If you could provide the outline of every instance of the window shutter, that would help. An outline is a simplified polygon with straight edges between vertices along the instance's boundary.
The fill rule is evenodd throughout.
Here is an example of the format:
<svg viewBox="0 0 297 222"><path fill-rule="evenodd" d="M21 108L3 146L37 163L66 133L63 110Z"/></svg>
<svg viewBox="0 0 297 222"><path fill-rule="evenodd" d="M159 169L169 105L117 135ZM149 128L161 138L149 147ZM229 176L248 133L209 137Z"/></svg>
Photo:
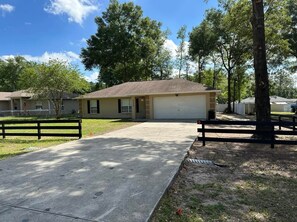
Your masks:
<svg viewBox="0 0 297 222"><path fill-rule="evenodd" d="M97 102L97 113L100 113L100 104L98 99Z"/></svg>
<svg viewBox="0 0 297 222"><path fill-rule="evenodd" d="M139 113L139 98L137 98L136 101L136 112Z"/></svg>
<svg viewBox="0 0 297 222"><path fill-rule="evenodd" d="M87 109L89 115L90 113L90 100L88 100L87 103Z"/></svg>
<svg viewBox="0 0 297 222"><path fill-rule="evenodd" d="M121 113L121 99L118 99L118 113Z"/></svg>

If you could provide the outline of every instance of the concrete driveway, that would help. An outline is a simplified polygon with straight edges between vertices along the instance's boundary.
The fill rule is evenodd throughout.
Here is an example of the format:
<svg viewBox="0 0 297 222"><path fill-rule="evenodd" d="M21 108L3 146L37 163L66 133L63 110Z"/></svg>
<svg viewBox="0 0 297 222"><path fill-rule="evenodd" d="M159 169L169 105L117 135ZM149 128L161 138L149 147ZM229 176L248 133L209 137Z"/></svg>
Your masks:
<svg viewBox="0 0 297 222"><path fill-rule="evenodd" d="M27 222L40 221L44 222L71 221L79 222L86 221L125 221L129 222L136 221L146 221L179 168L181 161L195 138L197 125L189 122L147 122L124 129L109 133L96 137L74 141L9 159L0 161L0 221L11 222Z"/></svg>

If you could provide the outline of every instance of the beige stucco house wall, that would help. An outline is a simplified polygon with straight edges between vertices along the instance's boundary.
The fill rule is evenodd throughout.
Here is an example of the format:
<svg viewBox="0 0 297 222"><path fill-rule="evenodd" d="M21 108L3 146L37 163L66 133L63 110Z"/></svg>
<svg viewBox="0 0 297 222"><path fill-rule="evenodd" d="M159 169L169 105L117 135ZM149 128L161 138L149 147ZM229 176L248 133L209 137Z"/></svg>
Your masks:
<svg viewBox="0 0 297 222"><path fill-rule="evenodd" d="M154 119L154 104L153 102L155 98L160 97L174 96L174 94L168 94L164 95L154 95L134 97L107 98L89 99L79 99L80 105L80 114L85 118L117 118L148 119ZM195 95L205 95L206 99L205 104L205 114L210 110L214 110L215 112L216 106L216 93L193 93L189 94L181 94L190 96ZM131 99L132 104L132 108L135 112L134 117L132 111L128 113L119 113L118 108L118 99L125 99L127 98ZM92 100L99 100L100 113L88 113L88 101ZM136 98L140 98L139 102L144 104L139 106L139 113L136 112Z"/></svg>
<svg viewBox="0 0 297 222"><path fill-rule="evenodd" d="M81 101L80 112L83 117L88 118L132 118L132 113L119 113L118 110L118 99L125 99L123 98L105 98L103 99L82 99ZM99 100L100 113L88 113L88 104L87 106L88 100L95 100L95 101Z"/></svg>

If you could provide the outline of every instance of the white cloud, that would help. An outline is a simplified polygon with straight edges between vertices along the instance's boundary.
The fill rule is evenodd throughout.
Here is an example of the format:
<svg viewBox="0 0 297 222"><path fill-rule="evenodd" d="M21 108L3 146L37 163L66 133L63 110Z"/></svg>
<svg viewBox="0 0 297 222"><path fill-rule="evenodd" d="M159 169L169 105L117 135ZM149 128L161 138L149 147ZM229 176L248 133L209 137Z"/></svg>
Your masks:
<svg viewBox="0 0 297 222"><path fill-rule="evenodd" d="M71 51L66 51L68 52L54 52L52 53L46 52L40 56L24 55L19 55L25 58L26 60L36 62L47 62L50 60L56 59L71 63L72 62L79 61L79 55ZM0 56L1 59L6 59L14 57L14 55L3 55L5 56Z"/></svg>
<svg viewBox="0 0 297 222"><path fill-rule="evenodd" d="M164 46L163 47L170 52L172 57L175 58L177 53L176 52L176 51L178 47L172 40L168 39L166 39L164 43Z"/></svg>
<svg viewBox="0 0 297 222"><path fill-rule="evenodd" d="M164 43L164 48L168 50L171 54L173 58L176 58L177 54L178 45L175 44L172 40L168 39L166 39ZM185 44L185 55L188 55L189 47L189 42L186 41Z"/></svg>
<svg viewBox="0 0 297 222"><path fill-rule="evenodd" d="M86 43L87 41L87 39L85 38L83 38L80 40L82 43Z"/></svg>
<svg viewBox="0 0 297 222"><path fill-rule="evenodd" d="M3 13L8 12L12 12L15 8L15 7L9 4L0 4L0 11L3 11Z"/></svg>
<svg viewBox="0 0 297 222"><path fill-rule="evenodd" d="M98 72L93 72L92 74L88 76L84 76L87 81L90 82L97 82L98 80Z"/></svg>
<svg viewBox="0 0 297 222"><path fill-rule="evenodd" d="M56 15L67 14L68 16L68 21L71 22L75 22L81 25L84 19L91 13L98 10L98 5L97 1L93 0L50 0L50 4L46 7L43 9L47 12Z"/></svg>
<svg viewBox="0 0 297 222"><path fill-rule="evenodd" d="M178 45L173 42L172 40L168 39L166 39L163 46L165 49L169 51L172 57L173 61L176 61ZM191 61L188 61L189 69L189 73L191 74L195 72L196 70L196 66L195 62ZM189 42L186 41L185 44L185 55L188 55L189 49ZM178 75L179 71L177 68L174 68L173 70L173 74L174 76ZM184 73L186 68L184 65L183 69L183 73Z"/></svg>

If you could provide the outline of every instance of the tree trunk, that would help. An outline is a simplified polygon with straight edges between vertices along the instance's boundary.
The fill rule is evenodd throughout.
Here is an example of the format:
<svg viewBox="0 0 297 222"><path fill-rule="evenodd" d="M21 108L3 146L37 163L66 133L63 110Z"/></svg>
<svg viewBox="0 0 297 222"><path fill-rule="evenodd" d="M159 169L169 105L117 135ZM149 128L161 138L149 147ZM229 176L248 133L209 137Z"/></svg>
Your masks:
<svg viewBox="0 0 297 222"><path fill-rule="evenodd" d="M235 112L235 108L236 94L236 81L234 77L233 90L233 114Z"/></svg>
<svg viewBox="0 0 297 222"><path fill-rule="evenodd" d="M216 80L217 78L216 65L215 57L213 55L213 78L212 87L215 88L216 88Z"/></svg>
<svg viewBox="0 0 297 222"><path fill-rule="evenodd" d="M238 75L237 86L238 88L237 89L238 97L237 95L238 103L242 102L241 101L241 87L242 81L241 76Z"/></svg>
<svg viewBox="0 0 297 222"><path fill-rule="evenodd" d="M201 66L201 59L199 55L198 58L198 62L197 60L198 66L198 83L201 83L202 81L202 75L201 71L202 73Z"/></svg>
<svg viewBox="0 0 297 222"><path fill-rule="evenodd" d="M231 106L231 70L228 70L228 75L227 73L228 77L227 75L228 83L228 100L227 113L232 113Z"/></svg>
<svg viewBox="0 0 297 222"><path fill-rule="evenodd" d="M253 44L254 58L255 80L255 97L256 119L258 121L263 121L270 122L270 109L269 88L269 84L267 68L266 50L265 39L264 13L263 0L252 0L253 10L252 24L253 26ZM270 130L270 127L261 124L257 126L257 130ZM259 135L257 136L263 139L263 136Z"/></svg>
<svg viewBox="0 0 297 222"><path fill-rule="evenodd" d="M53 100L54 107L55 109L55 113L56 119L60 119L61 116L60 115L61 108L60 104L60 100L59 99L57 100Z"/></svg>

